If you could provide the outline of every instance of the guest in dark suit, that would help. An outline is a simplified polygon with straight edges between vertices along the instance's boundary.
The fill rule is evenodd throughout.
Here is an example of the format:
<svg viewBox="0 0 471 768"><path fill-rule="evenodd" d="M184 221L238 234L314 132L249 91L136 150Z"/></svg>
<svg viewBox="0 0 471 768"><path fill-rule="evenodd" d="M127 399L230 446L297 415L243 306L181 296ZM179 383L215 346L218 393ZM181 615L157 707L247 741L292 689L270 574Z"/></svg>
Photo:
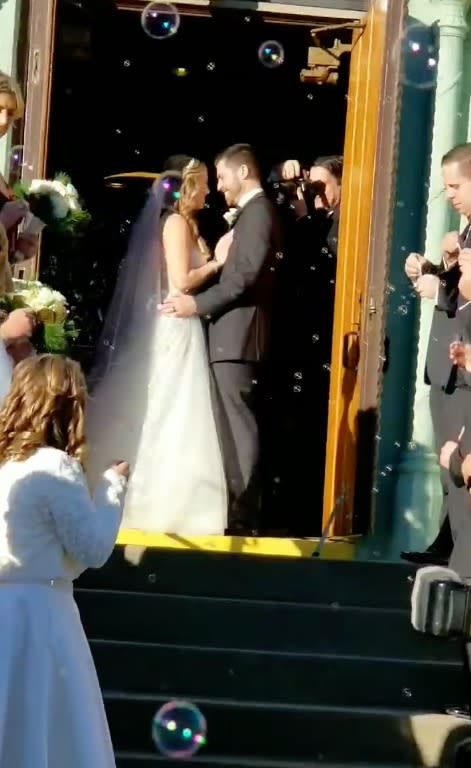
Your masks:
<svg viewBox="0 0 471 768"><path fill-rule="evenodd" d="M425 380L430 386L430 405L437 452L440 457L444 495L441 530L426 552L402 552L402 558L420 564L440 563L447 562L459 536L460 531L469 514L467 497L465 492L450 481L449 462L463 425L463 411L471 406L471 379L457 367L450 355L450 345L463 337L466 330L466 308L459 291L462 255L471 243L471 232L469 222L461 234L452 232L445 236L442 246L443 260L441 266L433 265L417 254L411 254L406 261L406 273L413 282L418 294L423 298L436 299L426 360ZM442 158L442 174L448 200L458 213L471 221L471 143L455 147Z"/></svg>
<svg viewBox="0 0 471 768"><path fill-rule="evenodd" d="M161 310L176 317L187 317L197 314L208 322L209 357L215 384L216 412L226 470L229 496L228 534L245 535L258 532L260 510L260 464L259 401L264 362L268 347L270 332L274 268L278 238L273 206L263 192L259 167L253 151L249 145L239 144L226 149L216 160L218 190L223 193L229 208L237 207L227 259L216 284L194 296L184 295L168 297Z"/></svg>
<svg viewBox="0 0 471 768"><path fill-rule="evenodd" d="M460 329L460 341L454 341L450 347L450 359L457 367L457 381L462 385L457 388L456 408L457 412L456 422L460 423L456 438L443 445L441 457L441 465L448 468L451 481L450 487L458 499L464 498L463 505L463 513L460 526L455 537L455 542L450 561L450 567L459 573L462 578L471 578L471 502L469 496L470 479L469 468L471 457L471 363L470 357L471 345L471 250L465 247L459 255L459 264L461 275L458 287L457 318Z"/></svg>

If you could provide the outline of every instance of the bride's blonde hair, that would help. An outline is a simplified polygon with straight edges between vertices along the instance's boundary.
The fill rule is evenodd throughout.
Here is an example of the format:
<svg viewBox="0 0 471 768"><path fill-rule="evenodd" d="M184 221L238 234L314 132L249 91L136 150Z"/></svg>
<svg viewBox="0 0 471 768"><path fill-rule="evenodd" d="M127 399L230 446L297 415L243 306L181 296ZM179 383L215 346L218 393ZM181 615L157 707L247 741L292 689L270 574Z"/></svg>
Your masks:
<svg viewBox="0 0 471 768"><path fill-rule="evenodd" d="M19 83L12 77L1 71L0 72L0 93L7 93L13 96L16 102L16 107L13 119L16 120L22 118L24 113L24 102L22 92Z"/></svg>
<svg viewBox="0 0 471 768"><path fill-rule="evenodd" d="M175 209L186 221L190 229L191 235L204 258L208 260L211 254L205 241L200 235L195 215L195 211L193 201L198 189L199 178L206 168L204 163L196 159L191 159L183 169L181 176L180 196L175 205Z"/></svg>

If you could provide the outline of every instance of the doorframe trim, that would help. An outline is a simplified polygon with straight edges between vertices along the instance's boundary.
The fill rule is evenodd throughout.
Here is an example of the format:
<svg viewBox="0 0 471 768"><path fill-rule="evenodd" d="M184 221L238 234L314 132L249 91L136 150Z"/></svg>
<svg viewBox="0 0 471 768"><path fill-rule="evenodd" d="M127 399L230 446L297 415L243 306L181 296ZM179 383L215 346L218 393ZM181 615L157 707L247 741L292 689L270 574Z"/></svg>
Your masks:
<svg viewBox="0 0 471 768"><path fill-rule="evenodd" d="M398 30L402 27L404 10L402 0L375 0L370 12L378 15L377 23L382 29L378 44L381 54L380 88L375 118L374 155L370 181L364 191L369 199L364 199L362 215L368 212L368 221L361 238L365 258L364 275L355 287L356 298L351 294L340 306L343 318L338 330L334 329L332 366L335 371L335 388L331 385L327 444L328 462L325 475L323 521L324 530L332 533L347 535L359 529L365 533L371 530L374 476L377 454L376 436L382 377L380 361L384 335L386 274L389 261L389 244L391 236L394 191L396 184L396 146L399 129L397 122L400 86L400 61L394 41L398 39ZM350 332L359 334L359 363L355 369L347 370L342 364L341 355L345 337ZM352 258L355 258L360 230L356 230L352 243L342 244L342 240L352 228L342 217L342 207L339 243L343 257L348 256L347 248L353 246ZM355 463L346 451L344 437L337 433L344 428L349 432ZM370 314L370 298L376 299L376 311ZM354 205L353 214L358 219L361 209ZM343 390L345 381L349 392L344 396ZM359 42L364 32L364 28L355 39ZM344 397L352 398L347 404Z"/></svg>
<svg viewBox="0 0 471 768"><path fill-rule="evenodd" d="M375 495L373 489L378 456L378 443L376 436L378 430L382 392L385 332L387 309L387 299L386 288L390 258L394 212L400 126L401 92L400 84L401 70L401 56L392 54L383 62L383 93L388 95L382 100L378 117L378 128L371 214L371 224L366 282L360 322L361 340L366 335L368 343L365 354L360 356L358 375L360 379L359 413L364 419L363 429L369 433L365 435L371 451L371 463L363 468L356 461L354 513L360 504L369 518L369 531L373 532L375 525ZM406 12L402 0L390 0L386 25L385 50L397 50L397 29L402 29Z"/></svg>
<svg viewBox="0 0 471 768"><path fill-rule="evenodd" d="M210 15L212 10L244 10L274 17L298 17L295 23L302 23L303 18L309 24L313 18L329 19L335 21L362 20L365 15L364 11L335 8L295 5L283 3L257 2L257 0L176 0L174 4L184 15ZM147 4L147 0L113 0L118 10L141 12Z"/></svg>

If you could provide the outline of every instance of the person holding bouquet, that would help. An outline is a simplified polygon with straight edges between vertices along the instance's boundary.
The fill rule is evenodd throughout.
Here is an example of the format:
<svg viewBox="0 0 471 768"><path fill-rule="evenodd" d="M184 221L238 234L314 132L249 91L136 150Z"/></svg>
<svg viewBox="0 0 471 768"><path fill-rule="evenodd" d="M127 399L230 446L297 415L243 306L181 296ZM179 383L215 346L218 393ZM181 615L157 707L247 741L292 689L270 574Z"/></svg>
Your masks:
<svg viewBox="0 0 471 768"><path fill-rule="evenodd" d="M37 235L24 233L18 235L18 226L25 218L28 213L29 207L25 200L17 200L4 177L0 173L0 223L4 226L8 236L10 256L13 260L20 261L32 258L36 255L39 240ZM6 137L14 122L22 117L24 110L24 102L19 84L10 76L0 71L0 139Z"/></svg>
<svg viewBox="0 0 471 768"><path fill-rule="evenodd" d="M35 354L34 338L39 326L38 320L34 313L26 309L17 309L9 314L5 313L0 313L0 407L9 391L14 367L23 360Z"/></svg>
<svg viewBox="0 0 471 768"><path fill-rule="evenodd" d="M0 732L0 766L17 768L115 768L115 759L95 668L73 596L73 581L85 568L100 568L111 554L120 524L129 468L125 462L116 462L103 473L93 499L89 495L83 470L86 447L84 430L85 382L78 364L62 356L45 354L24 360L15 368L11 389L0 412L0 708L3 717Z"/></svg>

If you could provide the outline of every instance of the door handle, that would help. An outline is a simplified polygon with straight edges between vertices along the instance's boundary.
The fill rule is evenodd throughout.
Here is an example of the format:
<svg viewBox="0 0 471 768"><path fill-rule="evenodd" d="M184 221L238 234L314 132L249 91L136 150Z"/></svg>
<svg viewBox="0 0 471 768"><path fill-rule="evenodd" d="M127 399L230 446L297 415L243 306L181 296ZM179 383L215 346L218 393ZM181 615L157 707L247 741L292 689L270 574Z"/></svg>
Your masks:
<svg viewBox="0 0 471 768"><path fill-rule="evenodd" d="M360 338L358 332L350 332L344 335L343 352L343 367L349 370L356 370L359 364L360 350Z"/></svg>

